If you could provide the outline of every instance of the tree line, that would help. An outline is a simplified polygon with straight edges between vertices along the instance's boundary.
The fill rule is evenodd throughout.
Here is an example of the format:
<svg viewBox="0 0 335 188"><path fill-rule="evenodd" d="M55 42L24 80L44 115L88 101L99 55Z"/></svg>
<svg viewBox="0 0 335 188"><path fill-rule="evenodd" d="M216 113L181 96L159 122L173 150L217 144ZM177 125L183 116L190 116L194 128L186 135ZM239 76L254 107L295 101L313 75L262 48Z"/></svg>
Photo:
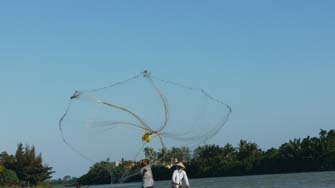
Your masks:
<svg viewBox="0 0 335 188"><path fill-rule="evenodd" d="M166 149L159 151L155 151L151 148L145 148L146 157L150 159L154 163L152 167L155 180L167 180L171 178L172 170L166 167L174 161L184 161L187 171L190 178L218 177L223 176L232 176L265 174L284 173L303 172L318 171L335 170L335 130L320 130L318 137L306 137L302 139L292 139L277 148L271 148L263 151L257 144L246 140L240 140L238 146L234 147L229 143L223 146L215 145L206 145L198 147L192 152L187 147ZM78 178L78 182L85 185L98 184L102 184L117 183L122 181L122 175L127 171L134 170L138 170L138 162L134 161L127 161L123 160L118 163L107 160L93 165L86 174ZM127 179L127 181L140 181L140 176L138 174Z"/></svg>
<svg viewBox="0 0 335 188"><path fill-rule="evenodd" d="M24 147L22 143L19 143L16 150L15 154L9 154L5 151L0 154L0 186L34 186L44 182L46 180L50 179L53 172L51 167L43 164L42 155L35 152L35 147L27 145Z"/></svg>

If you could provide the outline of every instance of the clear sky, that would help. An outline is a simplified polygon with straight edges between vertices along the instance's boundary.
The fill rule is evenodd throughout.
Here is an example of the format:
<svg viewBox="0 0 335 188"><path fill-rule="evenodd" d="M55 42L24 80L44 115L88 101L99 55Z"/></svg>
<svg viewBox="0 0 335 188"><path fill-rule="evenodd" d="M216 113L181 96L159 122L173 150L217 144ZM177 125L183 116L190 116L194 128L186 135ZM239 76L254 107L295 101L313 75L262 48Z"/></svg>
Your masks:
<svg viewBox="0 0 335 188"><path fill-rule="evenodd" d="M62 143L58 128L58 121L65 109L69 97L75 89L92 88L126 78L147 69L162 78L173 80L204 88L213 95L231 105L234 113L227 125L211 142L222 145L229 142L236 146L239 140L243 138L257 143L264 149L278 146L289 139L297 137L317 136L318 130L335 128L334 100L335 92L335 1L329 1L218 1L125 1L121 0L105 1L1 1L0 6L0 149L13 153L18 142L35 145L37 150L43 154L44 160L56 170L55 178L67 175L78 176L87 171L90 164L71 151Z"/></svg>

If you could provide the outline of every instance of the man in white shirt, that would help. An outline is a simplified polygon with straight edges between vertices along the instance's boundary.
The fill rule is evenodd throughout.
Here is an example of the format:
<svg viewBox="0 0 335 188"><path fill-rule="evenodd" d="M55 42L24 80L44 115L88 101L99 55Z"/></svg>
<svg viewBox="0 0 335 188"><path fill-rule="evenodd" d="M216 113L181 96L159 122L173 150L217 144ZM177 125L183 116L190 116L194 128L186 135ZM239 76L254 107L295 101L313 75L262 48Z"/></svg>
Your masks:
<svg viewBox="0 0 335 188"><path fill-rule="evenodd" d="M182 188L183 183L183 181L187 188L190 188L189 183L189 181L186 173L184 169L185 169L185 167L182 162L180 162L175 165L176 167L176 168L173 173L172 178L172 188Z"/></svg>
<svg viewBox="0 0 335 188"><path fill-rule="evenodd" d="M149 165L149 160L147 159L143 159L140 164L142 168L141 168L140 172L142 176L142 188L153 188L154 182L153 176L152 174L151 165Z"/></svg>

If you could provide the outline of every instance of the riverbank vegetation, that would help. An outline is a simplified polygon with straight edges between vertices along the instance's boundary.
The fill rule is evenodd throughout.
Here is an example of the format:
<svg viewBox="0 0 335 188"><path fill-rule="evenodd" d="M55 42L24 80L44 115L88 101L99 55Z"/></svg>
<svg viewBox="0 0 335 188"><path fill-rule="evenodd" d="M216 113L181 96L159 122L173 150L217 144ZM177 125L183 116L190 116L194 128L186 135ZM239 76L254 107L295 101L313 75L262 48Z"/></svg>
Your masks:
<svg viewBox="0 0 335 188"><path fill-rule="evenodd" d="M306 137L302 139L292 139L277 148L271 148L264 151L255 143L244 140L240 140L239 144L235 147L228 143L224 146L212 145L201 146L197 148L192 152L187 148L173 148L161 151L155 151L151 148L146 148L146 156L153 161L160 161L160 165L153 165L153 172L155 180L166 180L171 178L172 170L165 167L170 162L172 158L185 163L189 177L195 178L248 175L265 174L284 173L303 172L318 171L335 170L335 130L321 130L318 137ZM132 161L121 161L117 163L107 160L94 164L89 171L78 179L78 183L87 185L92 184L101 184L116 183L121 181L123 173L130 168L135 169L138 167L138 162ZM139 181L141 176L137 175L127 180L129 181Z"/></svg>
<svg viewBox="0 0 335 188"><path fill-rule="evenodd" d="M45 187L48 185L45 181L51 178L51 174L53 173L52 169L53 168L43 164L42 155L35 152L35 147L27 145L24 148L21 142L20 144L19 142L15 155L9 154L6 152L2 152L0 155L0 186L5 187L23 187L27 186L30 187L34 186L41 187Z"/></svg>

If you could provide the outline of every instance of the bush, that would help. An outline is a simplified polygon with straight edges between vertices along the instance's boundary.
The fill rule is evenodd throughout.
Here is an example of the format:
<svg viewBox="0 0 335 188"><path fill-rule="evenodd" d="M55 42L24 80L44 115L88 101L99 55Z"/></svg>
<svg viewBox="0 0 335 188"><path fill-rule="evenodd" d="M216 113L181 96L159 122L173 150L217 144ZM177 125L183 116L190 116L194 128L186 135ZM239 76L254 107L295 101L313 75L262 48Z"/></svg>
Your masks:
<svg viewBox="0 0 335 188"><path fill-rule="evenodd" d="M19 180L15 172L16 171L6 169L5 167L1 166L0 167L0 185L13 185L18 183L19 181Z"/></svg>

